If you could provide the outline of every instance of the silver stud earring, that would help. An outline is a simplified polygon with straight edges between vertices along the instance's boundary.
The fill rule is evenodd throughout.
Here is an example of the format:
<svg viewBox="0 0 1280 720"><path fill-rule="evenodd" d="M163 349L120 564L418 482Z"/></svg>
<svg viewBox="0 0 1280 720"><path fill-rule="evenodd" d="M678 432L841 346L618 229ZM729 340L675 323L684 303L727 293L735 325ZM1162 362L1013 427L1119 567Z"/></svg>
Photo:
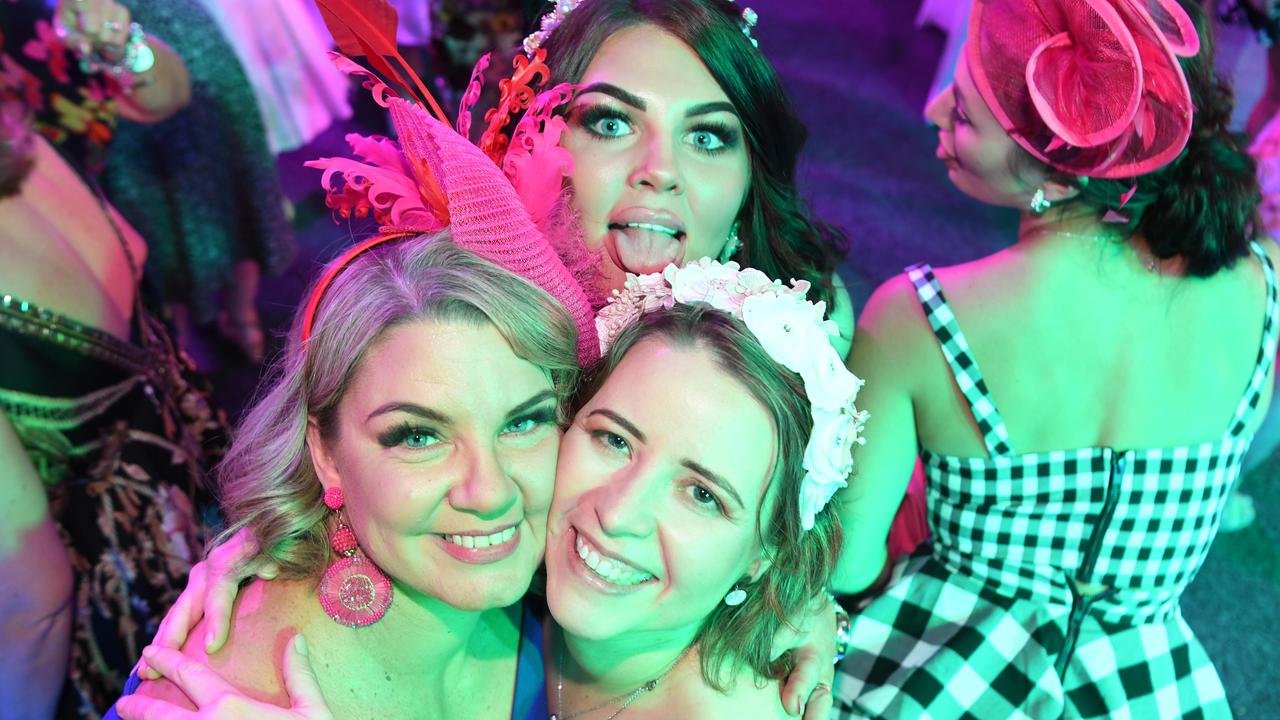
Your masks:
<svg viewBox="0 0 1280 720"><path fill-rule="evenodd" d="M717 260L722 263L727 263L735 256L742 247L742 243L739 237L739 224L736 220L731 227L727 240Z"/></svg>
<svg viewBox="0 0 1280 720"><path fill-rule="evenodd" d="M1029 207L1032 212L1036 214L1041 214L1051 207L1052 201L1046 198L1044 190L1038 187L1030 200Z"/></svg>
<svg viewBox="0 0 1280 720"><path fill-rule="evenodd" d="M747 599L747 593L739 586L735 585L734 589L727 594L724 599L724 603L728 606L735 607L742 604Z"/></svg>

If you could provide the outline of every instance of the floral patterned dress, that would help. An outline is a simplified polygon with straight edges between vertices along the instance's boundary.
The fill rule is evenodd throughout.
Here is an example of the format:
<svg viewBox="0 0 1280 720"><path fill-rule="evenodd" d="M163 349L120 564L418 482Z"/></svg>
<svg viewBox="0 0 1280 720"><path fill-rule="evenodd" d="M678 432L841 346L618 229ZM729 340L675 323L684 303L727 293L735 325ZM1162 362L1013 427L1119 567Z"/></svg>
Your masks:
<svg viewBox="0 0 1280 720"><path fill-rule="evenodd" d="M114 99L121 92L118 83L106 76L86 74L80 70L78 59L58 36L51 19L52 9L40 0L0 0L0 95L20 98L32 112L36 130L63 153L82 174L95 175L105 167L107 148L114 134L117 121L117 107Z"/></svg>

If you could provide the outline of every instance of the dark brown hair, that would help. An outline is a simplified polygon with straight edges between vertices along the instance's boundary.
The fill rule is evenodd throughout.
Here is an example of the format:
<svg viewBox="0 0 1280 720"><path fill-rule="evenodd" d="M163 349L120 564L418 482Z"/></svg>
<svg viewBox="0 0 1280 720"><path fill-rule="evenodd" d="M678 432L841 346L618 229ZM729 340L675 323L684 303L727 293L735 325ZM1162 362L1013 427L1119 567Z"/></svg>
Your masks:
<svg viewBox="0 0 1280 720"><path fill-rule="evenodd" d="M1193 57L1180 59L1195 110L1191 136L1184 151L1174 162L1156 171L1139 177L1119 180L1062 178L1080 191L1079 201L1095 207L1101 215L1112 209L1127 218L1127 233L1144 238L1155 257L1163 259L1183 257L1189 276L1208 277L1248 254L1249 243L1261 229L1256 210L1261 200L1254 161L1245 151L1242 138L1227 131L1234 103L1231 87L1216 75L1214 65L1213 32L1198 1L1181 0L1199 32L1201 50ZM1120 198L1136 184L1137 190L1122 209Z"/></svg>
<svg viewBox="0 0 1280 720"><path fill-rule="evenodd" d="M801 378L773 360L743 322L702 304L681 305L649 312L623 330L580 390L578 408L599 390L630 348L646 338L659 337L679 347L693 347L707 350L720 368L742 385L768 412L777 436L776 461L769 482L775 500L767 518L763 503L756 519L756 533L769 565L756 581L741 586L748 592L747 602L731 607L720 602L703 623L695 642L700 653L702 678L712 687L724 692L744 666L753 670L756 679L785 677L793 665L790 653L773 662L773 642L779 630L790 620L805 616L828 586L842 542L841 525L833 503L817 514L814 527L806 532L801 525L800 488L806 473L801 464L812 428L811 408Z"/></svg>
<svg viewBox="0 0 1280 720"><path fill-rule="evenodd" d="M753 267L774 278L809 280L816 297L832 305L831 277L845 249L845 238L840 231L810 215L795 185L797 162L808 131L798 118L773 67L741 31L742 7L725 0L593 0L581 4L554 30L544 43L553 83L579 82L600 48L613 34L636 25L650 24L680 39L697 54L737 111L743 125L752 172L747 197L738 215L739 235L743 245L737 259L745 267Z"/></svg>

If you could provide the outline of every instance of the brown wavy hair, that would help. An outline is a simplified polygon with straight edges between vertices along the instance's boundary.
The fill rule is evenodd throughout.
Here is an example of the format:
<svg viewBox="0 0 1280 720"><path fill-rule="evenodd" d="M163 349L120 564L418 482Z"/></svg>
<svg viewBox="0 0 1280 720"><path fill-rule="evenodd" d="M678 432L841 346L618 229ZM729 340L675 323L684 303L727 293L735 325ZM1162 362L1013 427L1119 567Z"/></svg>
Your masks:
<svg viewBox="0 0 1280 720"><path fill-rule="evenodd" d="M1249 254L1249 244L1263 229L1256 210L1261 200L1254 159L1246 153L1246 139L1228 130L1234 104L1231 86L1215 74L1213 32L1199 1L1180 0L1196 27L1201 45L1198 55L1179 59L1189 87L1195 111L1190 139L1182 153L1170 164L1154 172L1134 178L1103 180L1054 174L1061 181L1080 190L1076 201L1094 207L1100 215L1112 210L1127 218L1126 236L1141 236L1157 259L1183 258L1190 276L1209 277ZM1120 197L1136 185L1137 190L1121 209Z"/></svg>
<svg viewBox="0 0 1280 720"><path fill-rule="evenodd" d="M790 652L773 661L773 643L778 631L791 620L805 617L818 601L824 601L842 542L842 527L833 502L816 515L815 526L806 532L801 525L800 488L805 472L801 464L812 428L811 408L801 378L774 361L742 321L702 304L677 304L673 308L650 311L622 331L579 391L576 407L581 407L597 392L630 349L645 338L658 337L680 347L707 349L721 369L738 382L769 412L778 443L768 489L776 499L767 517L763 503L755 521L757 539L770 565L755 581L740 585L748 594L748 601L734 607L719 603L703 623L694 642L699 651L702 677L712 687L725 692L744 666L753 670L755 680L785 677L794 664Z"/></svg>

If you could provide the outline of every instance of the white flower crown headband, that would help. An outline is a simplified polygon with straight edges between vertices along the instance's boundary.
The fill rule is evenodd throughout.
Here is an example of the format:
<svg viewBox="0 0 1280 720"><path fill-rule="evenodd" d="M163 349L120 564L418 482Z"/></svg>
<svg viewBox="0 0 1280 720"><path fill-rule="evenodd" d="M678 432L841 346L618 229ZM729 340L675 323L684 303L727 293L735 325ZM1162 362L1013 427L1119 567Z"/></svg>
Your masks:
<svg viewBox="0 0 1280 720"><path fill-rule="evenodd" d="M609 304L600 310L595 319L603 356L621 332L646 312L676 304L704 303L743 321L772 359L802 377L814 424L802 459L805 472L799 499L802 527L806 531L812 528L816 517L838 490L845 487L852 469L851 446L865 442L860 433L869 413L857 409L853 401L864 382L849 371L829 339L839 333L837 324L825 318L825 303L806 300L809 282L792 280L790 288L754 269L743 269L735 262L722 263L706 258L680 268L670 263L661 274L628 275L623 290L615 290Z"/></svg>
<svg viewBox="0 0 1280 720"><path fill-rule="evenodd" d="M537 49L544 43L546 39L565 18L569 14L587 0L548 0L554 4L554 8L550 12L543 16L540 22L540 29L532 33L523 40L522 47L527 56L533 57ZM752 35L752 31L758 22L758 14L752 9L746 6L741 13L742 23L742 31L754 47L758 47L758 42Z"/></svg>

